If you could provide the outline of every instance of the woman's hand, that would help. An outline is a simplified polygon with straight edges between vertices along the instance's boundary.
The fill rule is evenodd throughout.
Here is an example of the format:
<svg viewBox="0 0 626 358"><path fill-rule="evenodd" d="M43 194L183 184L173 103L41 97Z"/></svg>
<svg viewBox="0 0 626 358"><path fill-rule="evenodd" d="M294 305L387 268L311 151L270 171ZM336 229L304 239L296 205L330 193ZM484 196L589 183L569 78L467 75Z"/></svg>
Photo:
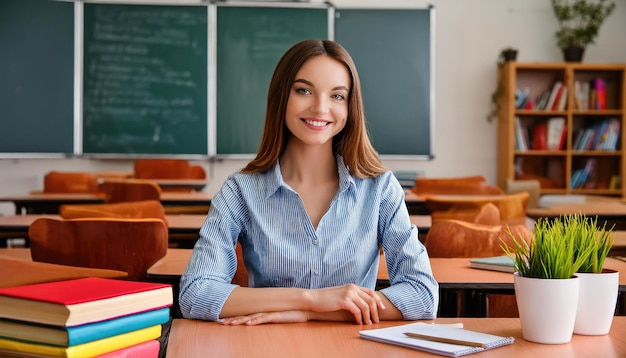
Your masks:
<svg viewBox="0 0 626 358"><path fill-rule="evenodd" d="M377 323L380 321L378 309L385 309L383 302L376 292L373 290L352 284L347 285L311 290L312 304L310 310L316 312L331 312L341 310L349 311L354 317L357 324L368 324Z"/></svg>
<svg viewBox="0 0 626 358"><path fill-rule="evenodd" d="M293 310L295 311L285 311L262 313L257 313L245 316L238 316L221 319L219 322L224 325L258 325L268 323L286 323L305 322L309 320L309 314L305 311Z"/></svg>

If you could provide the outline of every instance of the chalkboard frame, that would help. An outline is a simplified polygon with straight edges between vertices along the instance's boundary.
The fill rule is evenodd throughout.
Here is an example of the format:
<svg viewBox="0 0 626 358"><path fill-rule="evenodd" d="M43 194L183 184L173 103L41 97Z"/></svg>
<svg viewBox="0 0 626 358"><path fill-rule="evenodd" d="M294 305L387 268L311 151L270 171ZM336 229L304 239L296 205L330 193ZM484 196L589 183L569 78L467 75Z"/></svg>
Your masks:
<svg viewBox="0 0 626 358"><path fill-rule="evenodd" d="M72 80L73 104L70 110L73 114L72 122L73 132L73 143L67 144L63 143L64 148L71 146L73 151L66 150L55 152L36 153L24 151L18 152L0 152L0 157L35 157L66 156L114 158L157 157L161 156L216 160L232 158L251 158L255 153L218 153L216 146L218 133L216 129L217 125L216 80L217 65L216 54L216 16L218 6L252 6L259 7L263 6L274 7L309 7L326 9L328 13L328 39L335 39L336 24L335 19L336 11L360 10L357 6L344 9L336 9L331 3L320 3L250 2L217 3L213 2L189 3L176 3L172 2L154 3L121 2L111 3L85 0L72 2L74 21L73 52L70 56L74 61L74 76ZM96 4L157 6L198 6L206 8L207 14L207 67L207 115L206 131L207 144L206 153L194 154L147 153L85 153L82 146L83 138L83 96L82 60L84 49L82 44L84 12L85 3ZM430 145L428 153L411 153L391 154L380 152L381 157L392 159L433 159L435 113L434 112L434 78L435 72L434 50L435 36L434 31L435 19L433 6L426 7L409 7L408 10L428 10L430 14L429 45L430 66L429 71L429 109L427 133ZM369 8L369 10L403 10L395 8L377 8Z"/></svg>

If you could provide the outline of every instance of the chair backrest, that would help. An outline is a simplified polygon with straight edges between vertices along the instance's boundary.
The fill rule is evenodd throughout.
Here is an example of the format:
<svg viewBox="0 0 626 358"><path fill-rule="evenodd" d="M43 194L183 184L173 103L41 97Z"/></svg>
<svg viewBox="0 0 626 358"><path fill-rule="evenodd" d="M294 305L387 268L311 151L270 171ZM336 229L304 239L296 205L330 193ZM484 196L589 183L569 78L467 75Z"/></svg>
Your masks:
<svg viewBox="0 0 626 358"><path fill-rule="evenodd" d="M139 179L125 179L123 180L111 180L105 181L102 185L105 196L105 202L110 203L114 203L134 201L155 200L159 201L162 190L159 185L152 181Z"/></svg>
<svg viewBox="0 0 626 358"><path fill-rule="evenodd" d="M503 244L513 248L513 241L508 232L509 229L514 234L518 241L522 240L529 243L532 234L530 229L524 225L484 225L458 220L443 220L437 222L432 225L427 234L424 244L430 257L484 257L504 255L505 253L502 248Z"/></svg>
<svg viewBox="0 0 626 358"><path fill-rule="evenodd" d="M99 193L99 188L98 178L94 173L78 172L71 172L49 171L44 177L44 187L43 189L44 193Z"/></svg>
<svg viewBox="0 0 626 358"><path fill-rule="evenodd" d="M204 168L200 165L190 165L189 168L189 179L206 179L206 172Z"/></svg>
<svg viewBox="0 0 626 358"><path fill-rule="evenodd" d="M156 159L158 158L150 159L147 158L143 159L136 159L134 162L134 177L140 179L190 179L189 170L190 165L188 161L184 159Z"/></svg>
<svg viewBox="0 0 626 358"><path fill-rule="evenodd" d="M166 255L168 244L168 230L164 222L159 219L119 219L115 218L63 219L39 218L33 222L29 228L29 235L31 243L31 254L34 261L75 266L116 270L127 272L129 280L147 280L147 269Z"/></svg>
<svg viewBox="0 0 626 358"><path fill-rule="evenodd" d="M147 200L143 201L139 201L99 204L65 204L60 206L59 211L60 216L64 219L89 218L154 218L163 220L167 225L167 219L164 208L160 201L154 200Z"/></svg>
<svg viewBox="0 0 626 358"><path fill-rule="evenodd" d="M461 211L466 210L478 210L484 205L488 203L492 203L499 209L501 222L507 224L524 224L526 220L526 213L528 205L529 195L527 191L514 194L506 195L492 195L470 196L463 195L451 196L430 196L425 199L425 203L431 213L442 211L447 211L456 210Z"/></svg>

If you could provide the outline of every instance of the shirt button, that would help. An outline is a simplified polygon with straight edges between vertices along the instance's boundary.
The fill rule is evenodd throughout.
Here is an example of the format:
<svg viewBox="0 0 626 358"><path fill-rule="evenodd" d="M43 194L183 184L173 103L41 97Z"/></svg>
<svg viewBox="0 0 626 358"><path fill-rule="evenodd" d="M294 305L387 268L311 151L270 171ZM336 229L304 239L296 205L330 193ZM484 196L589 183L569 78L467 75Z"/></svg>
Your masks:
<svg viewBox="0 0 626 358"><path fill-rule="evenodd" d="M318 244L318 240L316 239L314 239L313 242L314 245L317 245Z"/></svg>
<svg viewBox="0 0 626 358"><path fill-rule="evenodd" d="M316 270L314 270L314 274L317 275L318 275L318 271Z"/></svg>

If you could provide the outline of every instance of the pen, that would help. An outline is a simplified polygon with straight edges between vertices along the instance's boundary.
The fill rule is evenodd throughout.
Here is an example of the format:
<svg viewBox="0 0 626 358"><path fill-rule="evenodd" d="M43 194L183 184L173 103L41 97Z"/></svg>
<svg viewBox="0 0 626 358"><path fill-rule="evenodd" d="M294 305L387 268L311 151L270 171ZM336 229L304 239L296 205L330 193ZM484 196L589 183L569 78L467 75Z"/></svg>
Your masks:
<svg viewBox="0 0 626 358"><path fill-rule="evenodd" d="M455 339L436 336L427 335L410 332L404 332L404 336L405 335L412 338L417 338L427 340L444 343L458 344L461 345L476 347L486 348L486 345L482 343Z"/></svg>

